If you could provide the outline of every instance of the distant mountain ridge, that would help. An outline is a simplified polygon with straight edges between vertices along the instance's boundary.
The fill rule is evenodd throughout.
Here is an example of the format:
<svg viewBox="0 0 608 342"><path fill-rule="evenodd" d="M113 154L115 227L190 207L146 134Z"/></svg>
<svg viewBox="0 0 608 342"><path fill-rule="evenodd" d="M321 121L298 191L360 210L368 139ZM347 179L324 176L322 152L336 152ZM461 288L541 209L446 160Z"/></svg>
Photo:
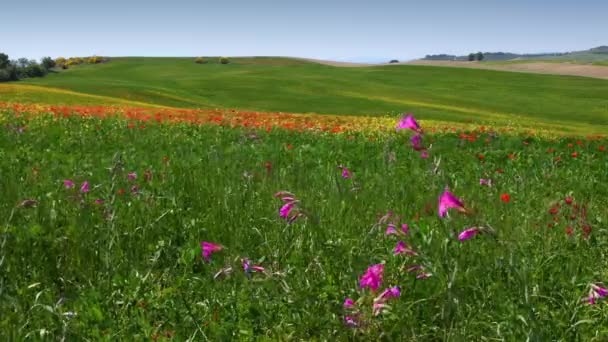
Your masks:
<svg viewBox="0 0 608 342"><path fill-rule="evenodd" d="M500 61L538 59L565 59L582 60L591 62L595 61L608 60L608 46L603 45L591 49L579 51L526 54L520 54L508 52L484 52L484 61ZM437 54L435 55L427 55L421 60L463 61L467 61L469 57L468 55L461 56L446 54Z"/></svg>

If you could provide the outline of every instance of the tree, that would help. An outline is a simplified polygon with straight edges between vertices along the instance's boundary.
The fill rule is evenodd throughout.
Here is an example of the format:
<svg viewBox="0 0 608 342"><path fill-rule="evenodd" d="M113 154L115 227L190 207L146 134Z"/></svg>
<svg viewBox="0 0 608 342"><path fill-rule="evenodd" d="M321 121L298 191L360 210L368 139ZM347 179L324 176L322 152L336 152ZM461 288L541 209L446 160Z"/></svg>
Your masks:
<svg viewBox="0 0 608 342"><path fill-rule="evenodd" d="M56 66L56 64L54 60L50 57L45 57L41 59L41 64L44 69L49 70L54 67Z"/></svg>
<svg viewBox="0 0 608 342"><path fill-rule="evenodd" d="M205 64L208 62L202 57L198 57L195 59L195 63L200 64Z"/></svg>
<svg viewBox="0 0 608 342"><path fill-rule="evenodd" d="M473 53L470 53L468 56L468 61L474 61L476 57L477 56Z"/></svg>
<svg viewBox="0 0 608 342"><path fill-rule="evenodd" d="M475 57L476 57L477 62L478 61L482 61L484 58L484 54L482 52L478 52Z"/></svg>
<svg viewBox="0 0 608 342"><path fill-rule="evenodd" d="M220 57L219 62L222 64L227 64L229 63L229 59L226 57Z"/></svg>
<svg viewBox="0 0 608 342"><path fill-rule="evenodd" d="M8 67L10 60L9 61L9 56L3 53L0 53L0 69L4 69Z"/></svg>
<svg viewBox="0 0 608 342"><path fill-rule="evenodd" d="M399 60L393 59L394 60L390 60L389 63L399 63Z"/></svg>

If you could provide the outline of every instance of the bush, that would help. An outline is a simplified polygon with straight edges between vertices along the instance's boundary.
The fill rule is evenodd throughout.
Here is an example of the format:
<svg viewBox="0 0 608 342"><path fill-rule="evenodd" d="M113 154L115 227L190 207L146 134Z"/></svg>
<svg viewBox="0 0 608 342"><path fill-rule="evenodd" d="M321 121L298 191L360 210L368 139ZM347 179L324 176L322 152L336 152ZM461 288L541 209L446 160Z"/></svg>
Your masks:
<svg viewBox="0 0 608 342"><path fill-rule="evenodd" d="M60 67L62 67L66 64L67 60L66 59L62 57L59 57L55 59L55 64Z"/></svg>
<svg viewBox="0 0 608 342"><path fill-rule="evenodd" d="M87 61L90 64L98 64L103 62L104 61L102 57L96 56L91 56L93 57L89 57Z"/></svg>
<svg viewBox="0 0 608 342"><path fill-rule="evenodd" d="M66 63L69 66L74 65L78 65L83 63L83 59L79 57L70 57Z"/></svg>
<svg viewBox="0 0 608 342"><path fill-rule="evenodd" d="M227 64L229 63L229 59L226 57L220 57L219 62L222 64Z"/></svg>
<svg viewBox="0 0 608 342"><path fill-rule="evenodd" d="M399 63L399 60L393 59L392 61L391 59L389 63Z"/></svg>
<svg viewBox="0 0 608 342"><path fill-rule="evenodd" d="M202 57L198 57L195 59L195 63L200 64L205 64L208 62Z"/></svg>

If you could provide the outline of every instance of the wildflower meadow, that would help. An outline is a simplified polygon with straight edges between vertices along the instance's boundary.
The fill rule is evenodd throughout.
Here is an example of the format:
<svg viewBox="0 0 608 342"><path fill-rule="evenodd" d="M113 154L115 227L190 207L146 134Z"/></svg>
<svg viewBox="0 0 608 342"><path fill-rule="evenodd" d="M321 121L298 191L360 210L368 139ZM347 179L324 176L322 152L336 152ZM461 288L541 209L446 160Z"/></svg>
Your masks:
<svg viewBox="0 0 608 342"><path fill-rule="evenodd" d="M155 341L290 340L422 340L475 341L479 340L598 341L608 340L608 208L608 140L603 136L562 136L483 126L437 126L414 113L372 119L341 117L314 118L306 115L158 109L151 112L129 108L77 107L50 107L4 103L0 109L0 340L151 340Z"/></svg>

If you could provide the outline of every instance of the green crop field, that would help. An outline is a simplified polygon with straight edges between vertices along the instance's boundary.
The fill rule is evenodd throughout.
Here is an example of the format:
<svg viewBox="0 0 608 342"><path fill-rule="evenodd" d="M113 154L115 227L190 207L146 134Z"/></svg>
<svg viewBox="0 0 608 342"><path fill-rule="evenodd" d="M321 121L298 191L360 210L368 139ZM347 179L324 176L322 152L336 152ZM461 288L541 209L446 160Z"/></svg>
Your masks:
<svg viewBox="0 0 608 342"><path fill-rule="evenodd" d="M564 131L583 133L608 131L608 81L587 78L420 66L401 66L354 68L339 68L288 58L234 58L231 64L221 65L213 57L208 64L195 64L191 58L113 58L107 64L79 66L40 78L0 86L0 101L52 103L90 103L96 100L100 104L114 104L118 101L186 108L234 108L248 110L303 113L370 115L396 114L406 108L417 113L420 118L453 122L474 122L486 124L558 128ZM19 89L20 84L35 85L43 88ZM94 99L87 95L101 96Z"/></svg>

